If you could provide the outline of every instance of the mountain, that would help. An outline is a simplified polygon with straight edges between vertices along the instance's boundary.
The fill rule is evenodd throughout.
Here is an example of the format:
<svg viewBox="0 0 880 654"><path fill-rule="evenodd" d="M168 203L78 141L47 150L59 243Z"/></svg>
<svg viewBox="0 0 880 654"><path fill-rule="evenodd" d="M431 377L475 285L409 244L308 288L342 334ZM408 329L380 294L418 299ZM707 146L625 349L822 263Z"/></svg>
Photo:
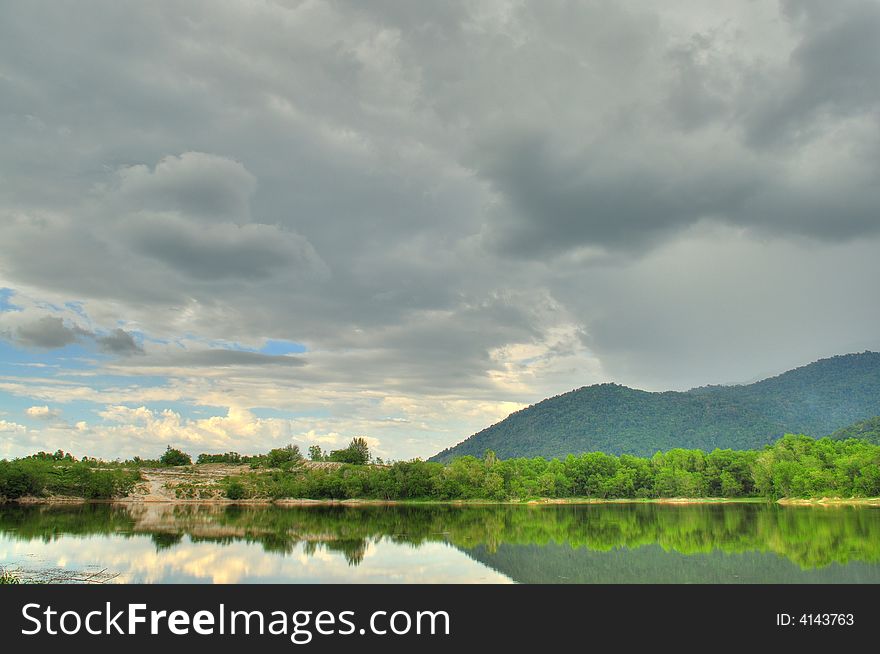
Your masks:
<svg viewBox="0 0 880 654"><path fill-rule="evenodd" d="M429 459L444 462L463 455L482 456L488 448L502 458L543 456L548 458L589 451L647 456L676 447L710 450L717 448L749 449L759 448L786 433L799 433L821 437L853 423L880 414L880 353L865 352L831 357L752 384L731 386L706 386L685 391L647 392L611 383L585 387L547 399L517 412Z"/></svg>

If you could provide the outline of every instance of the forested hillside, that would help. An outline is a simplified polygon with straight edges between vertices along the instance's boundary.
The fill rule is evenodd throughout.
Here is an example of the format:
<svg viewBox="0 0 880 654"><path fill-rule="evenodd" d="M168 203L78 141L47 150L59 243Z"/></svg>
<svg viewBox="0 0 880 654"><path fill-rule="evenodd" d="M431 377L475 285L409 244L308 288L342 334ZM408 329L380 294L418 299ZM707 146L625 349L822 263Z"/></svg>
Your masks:
<svg viewBox="0 0 880 654"><path fill-rule="evenodd" d="M673 448L697 448L709 451L715 448L754 449L772 442L785 433L801 433L817 437L827 435L856 421L880 414L880 353L866 352L832 357L753 384L736 386L707 386L684 392L647 392L613 384L604 384L581 388L546 400L510 415L506 419L435 455L431 460L446 461L465 455L481 456L489 448L502 458L543 456L562 457L570 453L593 451L644 456Z"/></svg>
<svg viewBox="0 0 880 654"><path fill-rule="evenodd" d="M820 437L858 421L880 414L880 353L867 352L859 354L843 355L821 360L774 377L749 385L726 387L721 392L746 403L770 419L784 426L786 433L800 433Z"/></svg>

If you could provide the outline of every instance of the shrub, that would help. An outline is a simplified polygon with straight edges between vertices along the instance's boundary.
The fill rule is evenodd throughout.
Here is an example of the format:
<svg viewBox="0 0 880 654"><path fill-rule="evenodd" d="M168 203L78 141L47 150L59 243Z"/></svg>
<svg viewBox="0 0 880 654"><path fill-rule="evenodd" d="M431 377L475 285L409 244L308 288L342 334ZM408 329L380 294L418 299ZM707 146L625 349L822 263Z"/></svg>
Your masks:
<svg viewBox="0 0 880 654"><path fill-rule="evenodd" d="M247 491L244 485L239 480L231 480L225 485L224 494L228 499L235 500L245 499L247 496Z"/></svg>

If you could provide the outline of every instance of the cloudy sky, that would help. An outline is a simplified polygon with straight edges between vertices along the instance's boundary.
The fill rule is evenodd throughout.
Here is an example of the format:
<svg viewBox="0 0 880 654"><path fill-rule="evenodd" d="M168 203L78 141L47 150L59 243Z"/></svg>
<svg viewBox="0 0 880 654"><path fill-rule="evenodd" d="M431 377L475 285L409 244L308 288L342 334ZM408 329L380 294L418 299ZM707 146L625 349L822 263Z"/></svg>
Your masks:
<svg viewBox="0 0 880 654"><path fill-rule="evenodd" d="M131 2L5 0L0 15L0 457L56 448L109 457L156 456L169 442L191 451L255 452L290 442L336 447L365 434L381 455L402 458L431 455L529 403L580 386L609 380L651 390L754 380L832 354L880 348L880 3L873 1L511 1L307 0Z"/></svg>

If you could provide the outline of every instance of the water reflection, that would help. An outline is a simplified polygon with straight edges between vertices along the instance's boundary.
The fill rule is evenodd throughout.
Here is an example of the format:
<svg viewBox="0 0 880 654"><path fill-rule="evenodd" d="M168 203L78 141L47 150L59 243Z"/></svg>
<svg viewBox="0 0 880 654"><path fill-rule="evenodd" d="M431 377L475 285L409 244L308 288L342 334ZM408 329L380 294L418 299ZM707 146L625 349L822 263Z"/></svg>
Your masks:
<svg viewBox="0 0 880 654"><path fill-rule="evenodd" d="M865 507L799 508L760 504L728 505L448 506L324 506L278 507L145 504L133 506L93 505L61 507L8 505L0 507L0 563L36 576L49 570L113 570L119 581L144 582L504 582L723 582L880 582L880 509Z"/></svg>

